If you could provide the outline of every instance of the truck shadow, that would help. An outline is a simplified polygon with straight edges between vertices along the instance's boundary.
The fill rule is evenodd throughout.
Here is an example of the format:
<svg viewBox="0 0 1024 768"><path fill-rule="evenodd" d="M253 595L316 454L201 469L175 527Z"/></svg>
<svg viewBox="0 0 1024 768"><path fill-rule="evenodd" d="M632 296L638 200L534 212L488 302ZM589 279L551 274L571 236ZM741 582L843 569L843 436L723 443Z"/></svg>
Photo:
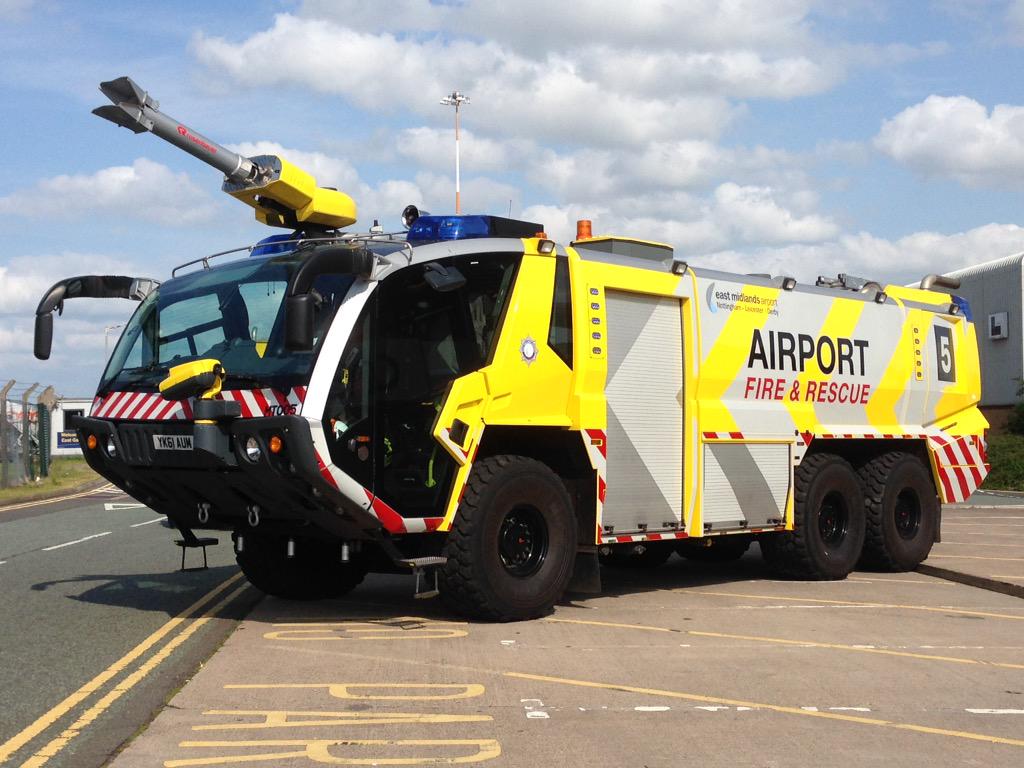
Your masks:
<svg viewBox="0 0 1024 768"><path fill-rule="evenodd" d="M270 623L293 624L320 622L362 622L385 625L397 629L425 629L417 624L418 620L442 623L467 621L448 610L440 599L419 600L412 596L412 581L408 576L371 575L348 596L337 599L303 602L287 601L271 597L265 598L260 611L260 620L266 618ZM676 556L660 567L640 569L601 567L602 591L600 595L569 593L560 601L561 605L586 606L590 601L649 592L776 580L755 550L737 561L722 564L688 561Z"/></svg>
<svg viewBox="0 0 1024 768"><path fill-rule="evenodd" d="M100 605L112 606L175 616L209 590L226 579L238 570L236 565L225 565L202 570L131 574L84 574L69 578L40 582L32 585L31 590L38 591L57 590L70 600ZM75 592L71 585L82 585L83 591Z"/></svg>

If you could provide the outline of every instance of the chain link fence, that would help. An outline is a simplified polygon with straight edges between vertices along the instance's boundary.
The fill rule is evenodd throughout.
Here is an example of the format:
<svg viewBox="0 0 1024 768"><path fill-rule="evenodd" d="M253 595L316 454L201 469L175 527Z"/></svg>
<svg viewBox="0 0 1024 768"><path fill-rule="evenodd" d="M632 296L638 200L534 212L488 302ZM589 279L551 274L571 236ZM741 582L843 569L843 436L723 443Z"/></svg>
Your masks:
<svg viewBox="0 0 1024 768"><path fill-rule="evenodd" d="M53 387L40 388L39 384L25 385L10 379L0 390L0 488L9 488L18 486L49 474L52 421L52 412L56 405L56 398Z"/></svg>

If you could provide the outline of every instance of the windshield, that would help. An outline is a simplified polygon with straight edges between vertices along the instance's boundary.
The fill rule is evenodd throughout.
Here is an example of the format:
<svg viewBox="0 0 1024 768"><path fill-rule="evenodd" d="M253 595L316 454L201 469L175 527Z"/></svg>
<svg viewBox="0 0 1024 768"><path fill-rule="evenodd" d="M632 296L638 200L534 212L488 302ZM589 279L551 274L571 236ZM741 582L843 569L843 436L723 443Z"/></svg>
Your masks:
<svg viewBox="0 0 1024 768"><path fill-rule="evenodd" d="M323 337L336 310L355 278L351 275L320 275L313 286L323 301L317 310L313 350L297 352L284 348L284 303L287 287L299 260L289 255L271 259L240 262L189 274L168 282L147 297L130 320L111 357L99 388L104 389L134 389L155 387L171 367L194 359L213 358L220 361L228 373L227 387L273 386L283 388L304 384Z"/></svg>

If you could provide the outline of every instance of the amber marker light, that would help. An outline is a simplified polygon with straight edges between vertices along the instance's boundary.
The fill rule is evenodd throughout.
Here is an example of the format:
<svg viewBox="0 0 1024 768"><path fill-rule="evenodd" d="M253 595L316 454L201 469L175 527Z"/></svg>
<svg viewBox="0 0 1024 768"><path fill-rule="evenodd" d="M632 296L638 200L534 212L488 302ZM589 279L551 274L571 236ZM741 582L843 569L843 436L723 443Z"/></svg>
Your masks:
<svg viewBox="0 0 1024 768"><path fill-rule="evenodd" d="M91 450L95 450L98 445L98 439L94 434L90 434L87 438L86 445Z"/></svg>
<svg viewBox="0 0 1024 768"><path fill-rule="evenodd" d="M274 435L269 439L268 445L270 452L275 455L280 453L283 449L283 442L280 436Z"/></svg>

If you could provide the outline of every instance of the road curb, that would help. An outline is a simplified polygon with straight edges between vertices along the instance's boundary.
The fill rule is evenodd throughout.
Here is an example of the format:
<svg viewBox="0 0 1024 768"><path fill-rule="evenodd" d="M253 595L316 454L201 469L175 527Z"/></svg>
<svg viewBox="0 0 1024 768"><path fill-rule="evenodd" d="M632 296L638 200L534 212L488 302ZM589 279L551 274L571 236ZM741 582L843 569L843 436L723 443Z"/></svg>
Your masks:
<svg viewBox="0 0 1024 768"><path fill-rule="evenodd" d="M1024 585L1015 584L994 579L970 574L945 568L922 564L915 569L919 573L978 588L1019 598L1024 598Z"/></svg>

